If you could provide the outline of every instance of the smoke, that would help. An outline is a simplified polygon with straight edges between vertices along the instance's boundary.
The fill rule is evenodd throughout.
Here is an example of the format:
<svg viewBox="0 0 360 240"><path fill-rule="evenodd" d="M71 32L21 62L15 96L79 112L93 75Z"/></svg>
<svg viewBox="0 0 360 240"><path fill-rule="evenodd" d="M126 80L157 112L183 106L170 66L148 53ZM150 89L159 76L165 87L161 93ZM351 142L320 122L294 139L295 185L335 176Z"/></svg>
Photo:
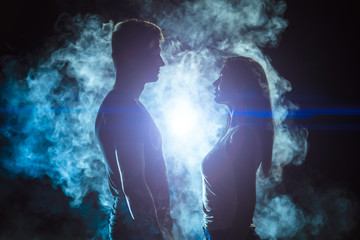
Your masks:
<svg viewBox="0 0 360 240"><path fill-rule="evenodd" d="M56 26L62 35L54 40L63 42L63 46L57 49L50 49L44 52L42 57L36 67L31 68L24 77L15 74L21 69L27 67L20 62L8 57L2 59L4 77L7 81L2 91L1 97L6 106L5 111L4 125L1 130L10 143L2 155L2 167L14 175L20 175L31 178L42 178L47 175L52 181L54 186L61 186L65 194L73 199L71 203L72 207L79 207L86 195L92 192L99 192L100 211L107 211L112 204L110 195L105 176L105 168L100 148L94 134L94 121L99 105L106 93L112 86L114 75L111 59L110 42L112 24L101 24L96 16L77 16L73 18L63 14L59 19ZM97 226L98 235L104 235L105 220L102 227Z"/></svg>
<svg viewBox="0 0 360 240"><path fill-rule="evenodd" d="M297 109L296 105L286 100L285 93L291 91L291 84L279 75L272 66L269 58L262 53L261 47L275 47L288 22L282 17L287 7L284 1L257 0L247 1L217 1L201 0L170 3L150 1L138 1L132 4L139 6L141 18L157 23L163 30L166 40L162 47L162 55L166 65L161 70L158 82L147 85L140 99L153 117L163 136L163 146L171 190L172 215L175 221L174 234L177 239L202 239L202 210L201 201L202 181L200 171L201 161L217 140L226 122L226 109L214 103L212 83L219 76L223 56L240 55L252 57L262 65L268 77L276 129L271 180L258 179L257 204L254 221L261 237L272 239L306 238L318 234L315 229L324 228L327 222L325 208L316 212L314 207L307 213L287 195L276 195L273 189L281 183L283 167L289 164L299 165L304 161L307 151L307 129L289 128L285 121L288 111ZM1 166L14 176L24 176L30 178L42 178L47 176L52 180L54 187L61 186L65 194L72 198L71 207L79 208L88 194L96 193L99 203L98 211L107 214L112 203L112 198L108 188L103 157L94 133L94 124L97 111L103 99L114 83L115 76L111 58L110 40L113 23L102 23L97 16L89 15L71 17L65 14L60 16L56 26L58 33L57 39L50 40L39 61L24 74L22 69L28 67L24 62L32 60L2 57L3 76L7 81L1 92L1 99L4 104L4 124L0 131L9 142L2 152ZM101 223L95 221L93 237L106 238L106 219ZM336 196L344 214L350 211L351 203ZM322 196L306 193L317 204ZM336 201L330 209L338 207Z"/></svg>
<svg viewBox="0 0 360 240"><path fill-rule="evenodd" d="M197 239L201 239L202 212L201 199L201 178L199 167L203 158L215 143L226 121L225 108L214 103L212 83L217 77L221 69L220 61L223 56L242 55L251 57L257 61L263 66L268 78L272 104L275 118L276 132L273 157L272 182L258 183L258 202L279 209L280 200L287 201L288 205L283 205L283 212L292 211L294 216L300 212L288 197L284 199L261 199L267 192L271 192L276 184L282 180L282 168L289 163L301 164L305 158L307 150L307 130L287 129L284 123L288 109L296 109L295 105L284 100L284 94L291 90L290 83L281 77L271 65L269 59L262 54L260 47L277 45L281 32L287 27L287 22L282 16L286 8L285 2L279 1L275 2L263 1L241 1L237 2L223 1L205 1L185 2L179 6L168 7L152 2L147 5L147 9L143 14L143 19L154 19L165 32L166 40L163 50L163 57L167 62L161 73L159 82L148 87L142 96L142 100L157 121L164 139L164 148L172 151L166 151L167 166L170 172L178 168L179 162L186 171L170 177L170 185L177 186L176 182L179 177L189 179L180 185L176 193L183 197L173 197L173 213L183 232L192 234ZM187 101L191 99L192 107L199 117L193 114L188 116L196 119L199 127L180 139L174 137L169 128L167 118L158 117L171 113L170 109L175 106L172 101L180 100ZM294 236L297 231L294 227L289 227L287 232L268 231L283 223L274 223L273 226L266 224L272 215L260 209L254 220L257 224L259 234L263 237L273 238ZM186 234L182 239L190 239ZM176 115L180 119L181 111ZM155 12L154 9L163 9Z"/></svg>

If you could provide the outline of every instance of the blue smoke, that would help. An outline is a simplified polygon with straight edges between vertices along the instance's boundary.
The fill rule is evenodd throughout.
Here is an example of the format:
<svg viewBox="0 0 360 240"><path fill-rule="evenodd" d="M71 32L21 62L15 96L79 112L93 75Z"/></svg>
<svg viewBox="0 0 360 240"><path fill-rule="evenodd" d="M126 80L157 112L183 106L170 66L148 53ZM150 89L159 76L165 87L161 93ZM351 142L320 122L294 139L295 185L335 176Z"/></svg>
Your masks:
<svg viewBox="0 0 360 240"><path fill-rule="evenodd" d="M147 85L140 99L151 113L163 136L163 146L171 188L172 214L175 221L174 234L177 239L202 239L202 220L200 163L206 154L216 142L226 122L226 109L214 103L212 83L217 77L221 68L219 64L223 56L245 55L253 58L263 66L268 78L276 128L271 181L258 177L257 202L254 222L261 237L270 239L291 238L306 239L310 236L316 236L328 222L327 207L318 207L320 195L312 194L315 206L307 212L293 202L290 196L274 194L274 188L281 183L283 167L290 164L303 164L307 151L307 129L288 128L285 122L288 112L298 109L296 105L286 100L284 93L291 91L291 84L279 75L271 65L269 58L262 53L260 48L265 46L276 47L281 34L287 26L287 21L282 17L286 8L285 1L214 1L187 1L174 5L151 1L135 1L142 9L141 15L143 19L155 22L163 29L166 40L162 47L162 54L166 65L161 70L158 82ZM97 211L107 214L113 201L108 188L103 156L94 134L94 121L101 102L114 83L115 75L111 57L110 41L113 23L102 23L96 15L74 16L61 15L56 26L60 34L55 38L61 45L44 49L39 61L23 75L21 71L31 59L2 58L3 75L7 81L1 92L1 99L5 106L2 110L5 117L1 132L9 142L2 152L1 166L14 176L25 176L31 178L42 178L46 175L52 180L54 187L61 186L65 194L72 198L71 206L76 209L82 204L86 195L96 191L100 207ZM106 238L106 220L97 223L95 237ZM352 203L335 195L338 202L344 206L336 213L349 213ZM334 209L339 205L334 202L330 209ZM340 228L339 233L348 229ZM85 209L86 215L91 210ZM54 40L47 45L52 46Z"/></svg>
<svg viewBox="0 0 360 240"><path fill-rule="evenodd" d="M41 178L47 175L52 181L54 186L61 186L65 194L73 199L71 203L72 207L79 207L86 195L91 192L100 192L98 196L101 207L100 211L107 212L112 203L105 176L105 168L101 152L94 134L94 120L100 103L113 82L114 72L110 58L111 52L110 48L111 24L101 24L96 16L77 16L71 19L68 15L64 15L59 18L57 27L66 26L70 31L55 40L64 39L70 36L60 48L45 50L38 64L29 70L25 76L19 76L15 73L27 66L16 60L8 57L2 59L5 77L7 81L2 91L1 97L5 105L5 119L1 131L10 142L2 155L2 167L14 175L20 175L31 178ZM98 229L98 235L106 236L104 232L105 221Z"/></svg>

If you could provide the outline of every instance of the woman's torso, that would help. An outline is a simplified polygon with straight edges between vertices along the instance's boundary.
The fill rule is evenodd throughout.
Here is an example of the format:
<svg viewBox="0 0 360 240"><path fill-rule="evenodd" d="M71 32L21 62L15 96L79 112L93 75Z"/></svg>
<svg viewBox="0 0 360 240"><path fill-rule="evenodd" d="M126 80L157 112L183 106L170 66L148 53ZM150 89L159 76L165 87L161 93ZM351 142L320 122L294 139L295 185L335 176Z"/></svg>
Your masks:
<svg viewBox="0 0 360 240"><path fill-rule="evenodd" d="M255 179L257 169L261 161L261 143L258 138L258 133L252 125L238 125L229 129L204 159L202 164L203 184L203 197L204 219L206 227L210 230L219 230L232 228L234 221L242 221L249 222L248 227L250 226L255 206L256 196ZM249 135L253 140L250 149L247 145ZM239 154L235 154L230 151L234 147L240 150ZM251 157L245 157L244 151L251 151ZM240 136L233 143L234 135Z"/></svg>

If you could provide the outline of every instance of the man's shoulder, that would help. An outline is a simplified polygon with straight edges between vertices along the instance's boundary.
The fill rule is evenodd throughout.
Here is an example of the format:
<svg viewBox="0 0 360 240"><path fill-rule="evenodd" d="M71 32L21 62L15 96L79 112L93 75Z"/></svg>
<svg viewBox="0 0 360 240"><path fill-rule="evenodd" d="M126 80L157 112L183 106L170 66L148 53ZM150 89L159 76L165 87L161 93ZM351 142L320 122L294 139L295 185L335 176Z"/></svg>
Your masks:
<svg viewBox="0 0 360 240"><path fill-rule="evenodd" d="M105 125L109 128L115 130L121 129L130 131L134 129L134 128L141 129L145 126L147 121L146 114L144 110L138 102L138 101L132 98L125 96L111 90L105 98L98 112L96 126Z"/></svg>
<svg viewBox="0 0 360 240"><path fill-rule="evenodd" d="M98 114L104 114L108 116L108 117L112 117L116 116L118 117L125 116L123 117L134 115L140 115L142 114L142 110L140 106L135 99L131 98L128 97L112 91L107 94L107 95L100 106Z"/></svg>
<svg viewBox="0 0 360 240"><path fill-rule="evenodd" d="M119 107L131 107L138 108L138 104L137 104L135 99L132 98L122 94L115 91L110 91L105 98L102 103L101 108L112 107L114 108Z"/></svg>

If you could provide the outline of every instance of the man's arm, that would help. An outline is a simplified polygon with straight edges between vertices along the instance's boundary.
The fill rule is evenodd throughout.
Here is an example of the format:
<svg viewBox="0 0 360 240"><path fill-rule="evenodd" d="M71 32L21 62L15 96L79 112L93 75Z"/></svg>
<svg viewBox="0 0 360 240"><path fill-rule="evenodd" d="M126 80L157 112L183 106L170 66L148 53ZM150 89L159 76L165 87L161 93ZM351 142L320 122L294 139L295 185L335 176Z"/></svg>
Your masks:
<svg viewBox="0 0 360 240"><path fill-rule="evenodd" d="M161 234L153 198L151 193L146 183L145 178L144 144L129 136L129 138L118 141L114 143L114 149L122 183L122 189L125 195L129 210L138 228L140 228L144 235L149 239L163 239Z"/></svg>
<svg viewBox="0 0 360 240"><path fill-rule="evenodd" d="M145 180L144 136L146 131L147 124L142 112L141 112L136 104L117 95L111 95L103 105L104 110L103 129L102 138L106 148L109 163L112 167L112 170L118 172L119 174L121 185L118 190L123 192L125 196L129 210L134 221L135 226L139 235L145 235L141 238L150 239L163 239L161 235L153 198Z"/></svg>

